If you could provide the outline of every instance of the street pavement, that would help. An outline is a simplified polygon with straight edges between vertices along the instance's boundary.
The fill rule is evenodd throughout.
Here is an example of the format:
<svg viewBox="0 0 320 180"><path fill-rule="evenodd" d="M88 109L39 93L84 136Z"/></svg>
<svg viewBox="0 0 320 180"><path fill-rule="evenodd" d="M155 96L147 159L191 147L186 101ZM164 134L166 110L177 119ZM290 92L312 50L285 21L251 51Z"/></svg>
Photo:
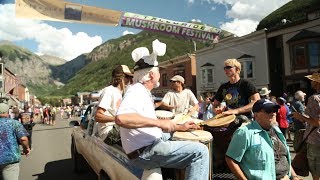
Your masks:
<svg viewBox="0 0 320 180"><path fill-rule="evenodd" d="M28 157L22 156L22 159L20 163L20 175L19 180L87 180L93 180L98 179L92 170L87 172L88 173L77 174L73 172L73 162L72 162L70 149L71 145L71 137L72 127L69 127L69 119L61 119L58 115L55 126L51 126L46 124L41 124L39 120L33 130L33 142L32 146L33 146L31 153ZM289 140L288 144L290 148L291 156L293 159L295 155L292 144ZM311 174L307 177L301 177L301 179L310 180L312 179ZM81 118L73 118L78 120Z"/></svg>
<svg viewBox="0 0 320 180"><path fill-rule="evenodd" d="M95 174L91 170L87 173L77 174L73 172L73 163L71 157L70 149L71 145L71 135L72 127L69 127L69 122L67 119L63 119L57 118L55 126L51 126L46 124L42 124L38 121L36 125L34 126L32 138L33 140L31 153L28 157L22 156L22 159L20 163L20 171L19 180L93 180L97 179Z"/></svg>

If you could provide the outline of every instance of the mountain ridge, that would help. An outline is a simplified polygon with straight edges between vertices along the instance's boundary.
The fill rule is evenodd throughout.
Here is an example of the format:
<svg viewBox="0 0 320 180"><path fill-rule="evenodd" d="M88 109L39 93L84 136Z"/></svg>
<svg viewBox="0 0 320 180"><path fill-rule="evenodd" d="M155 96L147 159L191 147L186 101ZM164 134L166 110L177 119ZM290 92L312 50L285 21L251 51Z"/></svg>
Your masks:
<svg viewBox="0 0 320 180"><path fill-rule="evenodd" d="M78 92L85 91L92 91L101 89L110 83L111 76L111 72L114 66L121 64L125 64L132 68L134 63L131 57L132 50L138 47L147 47L152 53L152 41L157 39L167 44L167 53L162 57L158 57L159 62L189 53L193 53L194 49L194 45L192 40L187 39L180 37L147 31L142 31L135 35L129 34L115 39L111 39L96 47L90 53L82 54L70 61L63 61L63 59L47 55L39 56L26 49L7 42L0 43L0 50L4 55L3 59L11 71L21 77L22 83L28 86L30 92L38 96L64 96L73 95ZM199 49L209 45L205 43L200 42L196 44Z"/></svg>

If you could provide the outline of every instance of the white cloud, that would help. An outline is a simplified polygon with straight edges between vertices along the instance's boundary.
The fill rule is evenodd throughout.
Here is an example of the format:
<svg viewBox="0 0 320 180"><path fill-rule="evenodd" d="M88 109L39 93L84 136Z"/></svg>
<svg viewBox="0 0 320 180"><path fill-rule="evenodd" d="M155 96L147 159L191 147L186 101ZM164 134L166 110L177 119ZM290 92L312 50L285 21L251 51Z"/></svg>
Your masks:
<svg viewBox="0 0 320 180"><path fill-rule="evenodd" d="M129 34L134 34L134 32L131 32L127 30L125 30L122 34L123 36Z"/></svg>
<svg viewBox="0 0 320 180"><path fill-rule="evenodd" d="M233 21L229 22L223 23L220 28L229 32L231 32L237 35L238 36L242 36L255 31L256 28L259 22L258 21L254 21L249 19L234 19Z"/></svg>
<svg viewBox="0 0 320 180"><path fill-rule="evenodd" d="M195 22L199 23L203 22L199 19L192 19L191 22Z"/></svg>
<svg viewBox="0 0 320 180"><path fill-rule="evenodd" d="M23 19L15 18L14 8L14 4L7 4L3 5L0 5L0 40L16 41L29 40L35 40L38 44L38 48L36 53L41 54L46 54L56 56L67 60L71 60L76 57L84 53L91 52L94 48L102 43L102 38L99 36L90 36L86 33L82 32L73 33L67 28L58 29L47 24L41 21L28 19Z"/></svg>
<svg viewBox="0 0 320 180"><path fill-rule="evenodd" d="M215 3L222 4L227 8L226 16L233 19L229 22L222 23L221 28L225 30L229 31L239 36L247 34L254 31L260 20L261 20L269 14L291 0L210 0ZM208 0L202 0L207 2Z"/></svg>

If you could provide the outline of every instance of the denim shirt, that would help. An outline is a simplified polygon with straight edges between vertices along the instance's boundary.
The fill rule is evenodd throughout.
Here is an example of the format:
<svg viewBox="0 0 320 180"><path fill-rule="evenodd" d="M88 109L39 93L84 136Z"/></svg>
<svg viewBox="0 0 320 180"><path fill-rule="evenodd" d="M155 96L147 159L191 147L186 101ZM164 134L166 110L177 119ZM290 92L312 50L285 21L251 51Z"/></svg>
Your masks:
<svg viewBox="0 0 320 180"><path fill-rule="evenodd" d="M276 179L275 163L274 152L271 139L266 131L255 121L245 126L238 129L234 134L227 151L226 155L234 160L239 163L240 167L248 179ZM279 138L285 146L287 150L287 157L290 168L291 166L291 159L289 149L286 144L286 140L278 127L275 127L274 129ZM289 171L289 177L291 174L290 169Z"/></svg>

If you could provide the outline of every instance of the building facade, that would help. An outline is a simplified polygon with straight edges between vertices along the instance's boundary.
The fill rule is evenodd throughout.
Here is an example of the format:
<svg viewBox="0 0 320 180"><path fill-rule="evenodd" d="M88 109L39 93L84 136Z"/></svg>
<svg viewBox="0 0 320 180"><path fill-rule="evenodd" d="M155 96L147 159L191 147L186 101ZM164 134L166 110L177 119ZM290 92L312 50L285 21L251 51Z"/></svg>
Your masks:
<svg viewBox="0 0 320 180"><path fill-rule="evenodd" d="M268 50L269 58L270 76L271 90L279 96L283 92L293 93L299 89L311 94L310 83L304 76L312 73L320 68L320 10L306 14L307 18L303 23L295 24L288 24L281 28L268 30L267 33Z"/></svg>
<svg viewBox="0 0 320 180"><path fill-rule="evenodd" d="M197 90L196 87L196 63L195 54L185 54L187 55L180 56L163 62L159 63L161 77L160 78L160 85L159 87L152 90L153 95L157 96L158 97L163 97L171 88L170 80L173 76L177 75L181 75L185 80L185 88L187 88L191 90L195 95Z"/></svg>
<svg viewBox="0 0 320 180"><path fill-rule="evenodd" d="M197 73L196 84L198 95L208 92L216 92L221 84L227 82L228 80L223 69L225 60L228 59L234 58L239 60L242 66L241 75L240 73L241 78L247 79L252 82L258 88L269 86L269 77L268 58L267 49L266 32L265 30L261 30L242 37L231 37L222 40L213 47L208 48L200 50L196 52L196 67L197 67L196 71Z"/></svg>
<svg viewBox="0 0 320 180"><path fill-rule="evenodd" d="M296 23L277 25L277 28L262 29L242 37L235 37L222 40L213 47L200 50L196 52L197 59L196 63L197 67L197 76L196 85L198 94L208 92L216 92L218 88L222 83L227 81L223 68L223 61L230 58L236 58L242 63L242 70L241 77L252 81L257 88L267 87L271 90L271 94L275 96L282 96L284 92L292 96L296 90L302 90L309 94L313 93L309 82L304 76L312 73L320 68L320 10L305 13L305 19Z"/></svg>

